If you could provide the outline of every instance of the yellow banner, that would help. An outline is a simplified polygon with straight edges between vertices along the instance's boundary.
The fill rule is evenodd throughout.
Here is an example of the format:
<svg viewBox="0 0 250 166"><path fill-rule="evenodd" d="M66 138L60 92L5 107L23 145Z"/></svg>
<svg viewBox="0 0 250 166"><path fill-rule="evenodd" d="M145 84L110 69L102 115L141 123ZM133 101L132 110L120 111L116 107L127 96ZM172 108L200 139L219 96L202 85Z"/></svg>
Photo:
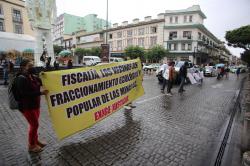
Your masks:
<svg viewBox="0 0 250 166"><path fill-rule="evenodd" d="M91 67L82 68L49 72L44 72L41 76L44 88L49 90L49 93L46 97L47 102L54 129L59 139L62 139L75 133L91 126L117 111L127 104L144 94L144 90L142 86L142 69L140 59L123 62L113 63Z"/></svg>

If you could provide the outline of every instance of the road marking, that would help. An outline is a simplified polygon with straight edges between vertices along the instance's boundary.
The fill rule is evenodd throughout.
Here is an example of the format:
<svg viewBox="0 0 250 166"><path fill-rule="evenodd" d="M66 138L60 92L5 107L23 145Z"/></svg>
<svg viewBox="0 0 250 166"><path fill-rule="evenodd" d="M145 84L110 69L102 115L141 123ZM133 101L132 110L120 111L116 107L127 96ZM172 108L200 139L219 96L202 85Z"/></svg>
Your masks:
<svg viewBox="0 0 250 166"><path fill-rule="evenodd" d="M150 101L163 96L166 96L166 94L161 94L163 95L160 95L147 99L135 102L138 104L139 104Z"/></svg>

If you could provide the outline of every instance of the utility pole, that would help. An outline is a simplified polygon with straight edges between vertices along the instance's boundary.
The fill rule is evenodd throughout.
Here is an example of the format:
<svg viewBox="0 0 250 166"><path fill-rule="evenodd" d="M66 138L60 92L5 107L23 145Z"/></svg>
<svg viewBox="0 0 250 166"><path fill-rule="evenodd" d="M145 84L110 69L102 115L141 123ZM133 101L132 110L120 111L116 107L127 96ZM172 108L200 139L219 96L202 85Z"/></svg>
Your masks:
<svg viewBox="0 0 250 166"><path fill-rule="evenodd" d="M106 37L105 44L108 44L108 31L107 33L108 27L108 0L107 1L107 7L106 11L107 9L106 14Z"/></svg>

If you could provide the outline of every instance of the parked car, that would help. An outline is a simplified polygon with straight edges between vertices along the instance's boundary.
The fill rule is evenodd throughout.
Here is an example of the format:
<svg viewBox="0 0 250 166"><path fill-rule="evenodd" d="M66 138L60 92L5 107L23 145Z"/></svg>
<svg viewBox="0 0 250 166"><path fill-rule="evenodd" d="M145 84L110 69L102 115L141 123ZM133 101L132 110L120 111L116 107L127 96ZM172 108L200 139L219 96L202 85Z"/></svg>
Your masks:
<svg viewBox="0 0 250 166"><path fill-rule="evenodd" d="M99 63L101 63L101 59L97 56L84 56L83 59L83 64L87 66L93 66Z"/></svg>
<svg viewBox="0 0 250 166"><path fill-rule="evenodd" d="M217 75L217 71L215 66L205 66L204 72L204 76L211 76L212 77Z"/></svg>
<svg viewBox="0 0 250 166"><path fill-rule="evenodd" d="M123 58L115 57L110 57L110 62L123 62L125 60Z"/></svg>
<svg viewBox="0 0 250 166"><path fill-rule="evenodd" d="M156 71L160 66L160 64L148 64L150 65L144 64L143 66L143 70L146 71Z"/></svg>
<svg viewBox="0 0 250 166"><path fill-rule="evenodd" d="M182 65L183 66L185 62L186 61L178 61L175 66L175 71L179 72L179 71ZM192 68L194 66L193 63L189 62L188 63L188 67L186 68Z"/></svg>

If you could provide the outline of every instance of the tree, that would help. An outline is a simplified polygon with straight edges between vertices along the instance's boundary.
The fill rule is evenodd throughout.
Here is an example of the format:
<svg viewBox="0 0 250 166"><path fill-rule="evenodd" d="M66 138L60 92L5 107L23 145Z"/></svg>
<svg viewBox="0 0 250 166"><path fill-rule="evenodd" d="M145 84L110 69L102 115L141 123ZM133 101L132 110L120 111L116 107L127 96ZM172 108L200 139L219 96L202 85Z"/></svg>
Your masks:
<svg viewBox="0 0 250 166"><path fill-rule="evenodd" d="M101 55L101 47L92 47L90 50L90 54L93 56L97 56L100 57Z"/></svg>
<svg viewBox="0 0 250 166"><path fill-rule="evenodd" d="M54 52L57 56L63 49L63 47L62 46L54 45L53 44Z"/></svg>
<svg viewBox="0 0 250 166"><path fill-rule="evenodd" d="M246 25L248 26L243 26L237 29L231 30L233 31L228 31L227 30L226 35L225 37L228 42L229 47L230 46L242 48L246 50L250 50L250 25Z"/></svg>
<svg viewBox="0 0 250 166"><path fill-rule="evenodd" d="M244 51L241 55L241 60L247 63L248 63L249 67L250 65L250 50L248 50Z"/></svg>
<svg viewBox="0 0 250 166"><path fill-rule="evenodd" d="M152 61L155 62L159 62L163 57L167 56L168 51L162 46L158 45L153 46L149 51L148 51L146 55L147 59Z"/></svg>
<svg viewBox="0 0 250 166"><path fill-rule="evenodd" d="M144 60L145 53L143 48L142 48L138 46L127 46L129 47L125 48L125 55L132 59L135 59L139 57L141 60Z"/></svg>

